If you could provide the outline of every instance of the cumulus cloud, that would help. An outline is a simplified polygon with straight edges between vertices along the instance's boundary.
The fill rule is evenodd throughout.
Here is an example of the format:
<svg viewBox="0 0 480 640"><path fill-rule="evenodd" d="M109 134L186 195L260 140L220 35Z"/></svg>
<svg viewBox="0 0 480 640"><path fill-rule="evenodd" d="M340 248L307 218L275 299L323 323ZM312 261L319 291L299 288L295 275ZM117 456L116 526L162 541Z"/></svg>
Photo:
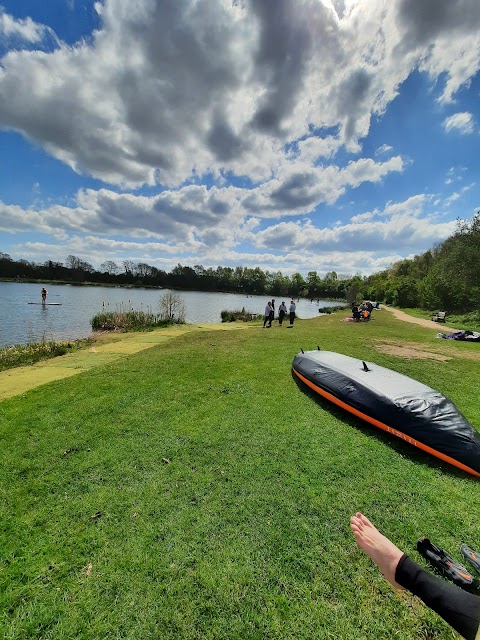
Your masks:
<svg viewBox="0 0 480 640"><path fill-rule="evenodd" d="M419 194L401 202L390 202L382 209L355 215L349 223L338 223L330 227L322 226L311 219L282 222L263 228L258 217L239 217L223 210L225 204L241 208L241 196L232 189L210 193L202 187L199 194L194 192L197 188L190 187L185 192L164 194L162 198L143 198L114 192L85 190L78 194L78 206L73 209L55 206L38 212L0 204L0 229L7 231L33 230L56 238L56 242L29 242L22 245L23 258L42 254L61 261L64 252L78 254L98 265L106 259L129 259L155 265L173 265L180 260L187 264L225 264L262 265L287 272L299 270L303 264L310 271L314 264L323 264L332 253L340 255L368 254L368 261L363 263L362 274L373 271L393 256L418 253L443 240L454 231L455 222L444 222L435 212L432 196ZM187 223L193 214L195 197L202 197L202 213L196 227ZM237 250L240 243L252 247L252 253ZM132 237L128 241L110 236L115 233ZM342 261L338 258L335 270L345 271ZM184 213L182 220L176 215L181 209ZM209 215L203 212L209 206ZM160 210L160 217L153 214Z"/></svg>
<svg viewBox="0 0 480 640"><path fill-rule="evenodd" d="M25 209L0 202L0 228L10 232L33 231L44 233L78 232L104 234L123 234L135 238L161 238L172 246L185 242L217 246L231 246L236 240L245 237L246 229L254 229L259 219L298 215L313 211L318 204L333 202L349 187L354 187L363 182L377 182L390 172L403 170L401 158L393 158L384 164L363 159L349 164L343 169L334 166L313 168L308 165L291 164L283 168L278 177L252 189L229 186L208 188L204 185L187 185L177 190L165 190L154 196L142 196L129 193L120 193L107 189L84 189L77 193L75 207L55 205L38 209Z"/></svg>
<svg viewBox="0 0 480 640"><path fill-rule="evenodd" d="M362 159L350 162L346 167L340 168L334 165L314 167L305 163L298 162L283 166L279 171L277 177L250 191L242 202L245 209L253 214L265 217L277 217L303 214L312 210L319 204L324 203L332 204L349 188L354 188L365 182L378 182L385 176L392 172L402 172L404 165L402 158L397 156L384 163L377 163L370 159Z"/></svg>
<svg viewBox="0 0 480 640"><path fill-rule="evenodd" d="M480 69L480 3L476 0L282 0L271 3L260 0L135 0L106 0L94 3L100 26L89 38L70 45L57 41L46 26L13 18L0 9L0 34L16 44L0 60L0 129L17 131L78 173L102 180L104 188L80 190L72 206L59 205L22 207L0 203L0 229L9 233L29 231L52 237L52 253L64 243L72 254L137 256L144 253L155 265L174 256L218 262L219 255L238 264L269 264L286 270L314 263L319 252L332 265L341 265L344 251L355 266L362 252L377 252L367 263L372 270L384 260L428 247L447 236L452 227L435 217L433 197L422 194L369 211L360 209L348 224L322 225L315 210L333 205L344 195L366 184L377 185L406 169L408 162L385 143L364 155L362 145L370 130L372 118L380 119L414 69L427 74L441 91L440 103L450 103ZM472 113L459 112L444 119L445 132L466 134L476 131ZM49 246L47 242L23 247L34 255ZM451 171L446 181L458 180L458 170ZM251 246L243 252L235 251L241 243Z"/></svg>
<svg viewBox="0 0 480 640"><path fill-rule="evenodd" d="M467 112L460 112L452 115L446 118L443 123L444 128L446 132L450 132L455 131L461 134L470 134L474 133L474 120L472 114Z"/></svg>
<svg viewBox="0 0 480 640"><path fill-rule="evenodd" d="M34 51L12 51L2 59L0 78L0 126L19 131L77 171L126 188L146 184L175 185L208 173L218 177L225 171L262 183L291 160L288 145L297 144L301 162L332 156L343 144L351 151L360 152L362 138L368 134L372 114L381 114L416 65L436 78L447 73L448 97L469 80L479 65L471 56L478 55L480 6L477 0L431 0L424 2L409 0L328 3L317 0L277 0L274 11L262 0L196 2L192 0L138 0L134 6L127 0L107 0L94 4L102 22L89 42L82 41L73 46L61 45L49 53ZM13 30L32 42L41 37L43 27L28 20L16 21L1 13L4 30ZM320 133L327 128L336 128L338 135Z"/></svg>
<svg viewBox="0 0 480 640"><path fill-rule="evenodd" d="M455 94L461 86L469 82L472 76L476 74L480 68L480 50L479 41L480 19L480 4L475 0L421 0L400 0L397 4L397 20L402 38L398 45L399 50L409 57L417 58L419 69L428 73L436 80L443 73L448 77L440 101L445 103L452 102ZM417 57L421 52L421 58Z"/></svg>
<svg viewBox="0 0 480 640"><path fill-rule="evenodd" d="M427 250L434 244L447 238L455 230L455 222L445 222L437 221L434 212L423 216L425 203L431 199L420 194L400 203L389 203L382 212L378 211L356 215L348 224L338 224L332 227L317 227L309 220L302 222L283 222L258 232L254 238L255 244L261 248L279 249L291 247L311 253L335 250L349 252L353 251L386 252L405 250L415 253Z"/></svg>
<svg viewBox="0 0 480 640"><path fill-rule="evenodd" d="M44 35L47 30L45 26L37 24L29 17L19 20L6 13L0 5L0 33L5 39L18 40L30 43L40 43Z"/></svg>

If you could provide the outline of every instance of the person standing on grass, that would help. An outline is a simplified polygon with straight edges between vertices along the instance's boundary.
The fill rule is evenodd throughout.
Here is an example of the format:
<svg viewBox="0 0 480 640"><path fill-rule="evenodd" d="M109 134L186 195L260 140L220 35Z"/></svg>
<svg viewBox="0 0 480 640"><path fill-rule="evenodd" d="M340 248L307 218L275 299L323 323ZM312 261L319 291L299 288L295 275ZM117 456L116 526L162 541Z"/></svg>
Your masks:
<svg viewBox="0 0 480 640"><path fill-rule="evenodd" d="M279 307L279 315L278 317L279 321L279 325L282 326L283 320L287 312L287 309L284 301L283 300Z"/></svg>
<svg viewBox="0 0 480 640"><path fill-rule="evenodd" d="M289 328L292 328L294 323L295 317L296 305L294 301L294 299L292 299L290 304L289 311L289 319L290 325L289 323Z"/></svg>
<svg viewBox="0 0 480 640"><path fill-rule="evenodd" d="M263 328L265 328L268 322L269 324L267 328L271 327L272 320L271 315L272 309L271 305L271 301L268 301L268 302L265 308L264 317L264 321Z"/></svg>
<svg viewBox="0 0 480 640"><path fill-rule="evenodd" d="M270 319L271 317L270 324L274 321L275 311L275 299L272 299L271 304Z"/></svg>
<svg viewBox="0 0 480 640"><path fill-rule="evenodd" d="M43 287L41 291L41 295L42 303L45 304L46 302L47 293L48 293L45 287Z"/></svg>

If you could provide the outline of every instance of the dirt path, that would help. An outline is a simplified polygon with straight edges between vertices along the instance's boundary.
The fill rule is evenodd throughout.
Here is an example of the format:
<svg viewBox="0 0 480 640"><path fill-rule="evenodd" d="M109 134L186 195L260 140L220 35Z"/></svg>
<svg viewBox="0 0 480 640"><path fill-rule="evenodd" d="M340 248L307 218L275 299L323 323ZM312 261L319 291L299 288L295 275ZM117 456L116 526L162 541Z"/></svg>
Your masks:
<svg viewBox="0 0 480 640"><path fill-rule="evenodd" d="M384 305L381 309L386 309L394 314L397 319L416 324L423 326L427 328L435 329L439 332L446 333L451 333L459 330L448 327L444 323L439 323L426 319L413 317L398 309Z"/></svg>
<svg viewBox="0 0 480 640"><path fill-rule="evenodd" d="M0 401L7 398L24 393L29 390L48 383L73 376L98 366L109 363L168 341L183 334L195 331L221 331L242 330L254 326L246 323L227 323L222 324L182 325L148 332L104 335L94 344L89 348L33 364L0 372Z"/></svg>

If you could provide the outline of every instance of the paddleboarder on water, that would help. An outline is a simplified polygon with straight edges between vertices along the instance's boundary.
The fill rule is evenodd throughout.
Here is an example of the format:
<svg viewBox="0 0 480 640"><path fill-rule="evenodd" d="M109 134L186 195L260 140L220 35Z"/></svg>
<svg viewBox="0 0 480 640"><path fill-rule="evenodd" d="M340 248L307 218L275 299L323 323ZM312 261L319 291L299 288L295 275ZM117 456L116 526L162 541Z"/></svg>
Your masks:
<svg viewBox="0 0 480 640"><path fill-rule="evenodd" d="M42 304L45 304L46 302L47 293L48 293L45 287L43 287L41 291L41 294Z"/></svg>

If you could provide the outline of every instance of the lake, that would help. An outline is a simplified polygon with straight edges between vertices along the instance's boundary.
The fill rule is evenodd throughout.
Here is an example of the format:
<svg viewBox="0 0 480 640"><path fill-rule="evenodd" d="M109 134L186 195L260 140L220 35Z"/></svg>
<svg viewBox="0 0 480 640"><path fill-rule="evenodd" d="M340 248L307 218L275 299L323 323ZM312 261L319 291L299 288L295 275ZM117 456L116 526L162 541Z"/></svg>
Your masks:
<svg viewBox="0 0 480 640"><path fill-rule="evenodd" d="M0 282L0 346L52 340L71 340L91 336L91 318L102 311L116 311L120 306L157 313L159 300L169 289L136 289L121 287L82 286L46 284L48 291L47 303L60 303L56 306L28 303L41 302L41 284L10 282ZM240 310L244 307L248 312L262 314L269 296L249 296L242 294L178 291L179 295L186 305L186 323L221 323L221 310ZM318 307L335 306L338 302L321 300L312 302L301 298L297 303L297 315L301 318L318 317ZM276 296L276 310L283 299ZM288 308L289 298L284 298Z"/></svg>

